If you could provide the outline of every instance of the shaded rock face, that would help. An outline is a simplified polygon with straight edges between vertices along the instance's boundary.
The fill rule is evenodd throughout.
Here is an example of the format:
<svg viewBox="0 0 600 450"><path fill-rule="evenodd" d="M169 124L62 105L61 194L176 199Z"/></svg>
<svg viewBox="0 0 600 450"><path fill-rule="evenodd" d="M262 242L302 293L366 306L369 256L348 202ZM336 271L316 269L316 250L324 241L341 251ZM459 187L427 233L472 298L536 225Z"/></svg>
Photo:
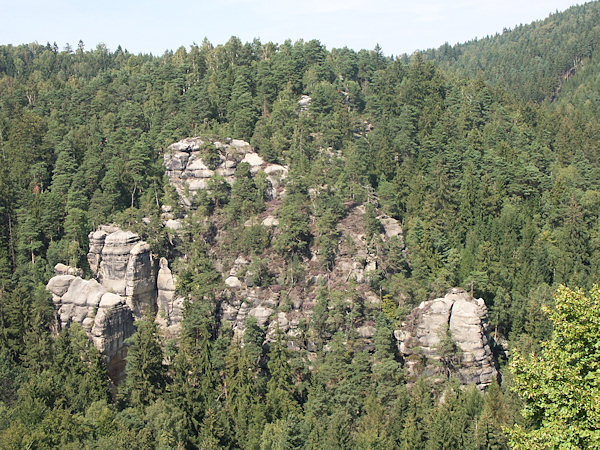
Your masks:
<svg viewBox="0 0 600 450"><path fill-rule="evenodd" d="M482 390L499 377L489 343L489 330L487 310L483 300L473 298L464 290L455 288L443 297L424 302L407 316L400 330L396 330L394 334L398 342L398 347L405 360L405 366L409 375L450 376L456 377L464 384L474 383ZM458 349L452 369L443 366L441 342L447 330Z"/></svg>
<svg viewBox="0 0 600 450"><path fill-rule="evenodd" d="M191 206L191 200L198 191L208 189L209 185L208 180L214 176L222 176L228 183L233 184L235 171L238 164L242 162L248 163L252 174L256 175L260 171L264 171L269 184L268 195L272 198L276 198L280 191L281 182L286 176L288 171L287 167L275 164L268 164L255 152L251 148L247 142L240 140L228 140L224 143L218 142L206 143L198 137L184 139L169 146L164 155L164 164L169 181L175 188L185 206ZM209 168L209 164L203 160L203 154L202 150L203 145L214 145L218 151L220 161L213 168Z"/></svg>

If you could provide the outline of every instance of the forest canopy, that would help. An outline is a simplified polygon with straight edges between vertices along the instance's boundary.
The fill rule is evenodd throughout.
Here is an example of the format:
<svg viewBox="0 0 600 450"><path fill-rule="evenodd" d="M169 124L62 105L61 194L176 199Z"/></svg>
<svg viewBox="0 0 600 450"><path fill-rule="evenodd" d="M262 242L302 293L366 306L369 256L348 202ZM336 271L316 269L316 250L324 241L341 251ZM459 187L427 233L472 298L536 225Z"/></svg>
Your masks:
<svg viewBox="0 0 600 450"><path fill-rule="evenodd" d="M600 263L600 137L597 79L600 6L596 1L482 40L401 57L386 57L378 47L372 50L328 49L318 41L242 42L234 36L221 46L206 41L156 56L97 46L59 49L56 44L0 45L0 447L130 448L507 448L508 444L536 446L546 432L553 440L568 422L573 446L594 441L594 371L573 373L563 384L552 378L565 366L575 371L591 354ZM110 384L102 357L80 326L58 329L51 295L44 289L58 262L78 268L89 277L89 233L109 222L140 234L156 256L166 257L178 278L177 293L186 299L180 340L165 342L150 314L139 320L128 342L127 379L117 387ZM454 380L409 379L393 333L415 306L459 286L486 301L492 346L502 376L483 393ZM163 160L168 145L194 135L209 143L245 139L264 161L286 167L285 197L269 198L266 178L254 174L248 164L238 164L233 185L215 176L190 207L183 239L163 226L163 213L188 214L166 175ZM240 255L249 261L245 277L255 286L282 290L278 313L295 308L287 292L311 285L316 298L305 298L311 319L296 326L316 344L309 360L306 348L296 349L282 333L272 336L250 316L241 339L221 323L224 274ZM363 280L379 302L369 307L355 288L344 291L331 287L340 259L360 245L343 233L353 227L364 231L362 243L379 262ZM401 238L384 240L381 218L393 218L402 228ZM208 144L201 149L209 171L221 164L217 147ZM566 386L580 394L574 379L591 383L584 399L561 397ZM276 233L252 219L267 210L279 225ZM450 362L461 358L450 335L443 350ZM357 332L357 324L367 324L374 332L367 346ZM327 275L315 280L305 275L315 265ZM575 420L573 402L586 410ZM362 220L351 222L358 207Z"/></svg>

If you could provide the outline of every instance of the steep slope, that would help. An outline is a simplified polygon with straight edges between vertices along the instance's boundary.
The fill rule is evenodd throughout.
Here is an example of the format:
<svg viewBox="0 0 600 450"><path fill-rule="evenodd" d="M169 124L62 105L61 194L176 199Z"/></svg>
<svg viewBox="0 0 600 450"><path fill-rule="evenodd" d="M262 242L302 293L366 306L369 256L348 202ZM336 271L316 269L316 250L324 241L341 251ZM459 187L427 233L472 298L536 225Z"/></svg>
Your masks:
<svg viewBox="0 0 600 450"><path fill-rule="evenodd" d="M309 359L316 359L316 352L326 350L333 336L341 330L356 337L353 345L370 350L374 348L375 323L382 306L382 299L373 289L372 278L386 261L384 248L392 243L402 250L402 229L395 219L385 216L373 218L380 228L377 236L367 238L365 219L367 212L365 205L350 204L336 227L340 244L331 267L319 263L319 246L313 245L308 249L307 262L300 275L290 279L286 260L270 250L255 254L228 247L231 230L218 227L208 254L223 281L212 293L217 300L212 321L242 337L250 316L265 330L267 342L284 334L290 348L307 353ZM194 292L183 293L165 258L161 258L157 272L157 255L151 255L149 246L136 234L111 226L103 226L90 235L89 265L96 278L85 280L72 274L78 270L57 264L56 275L48 282L47 289L52 292L62 329L77 321L84 327L107 362L112 379L117 382L122 379L127 350L126 340L133 332L133 319L140 319L145 308L155 312L165 341L178 337L181 329L186 299L193 303L205 300ZM246 229L260 228L277 240L282 231L276 217L282 198L286 196L285 179L286 167L266 164L245 141L208 142L195 138L189 138L169 146L164 156L166 174L178 193L183 208L177 217L168 212L163 214L163 226L172 231L178 257L173 263L177 268L191 259L176 246L187 240L203 239L191 230L199 197L215 188L214 177L222 177L232 186L245 181L235 167L247 165L254 178L265 178L268 197L264 210L239 226ZM444 366L443 377L456 376L463 382L484 388L497 376L487 337L487 312L483 300L473 300L464 291L456 290L447 296L416 308L396 333L401 354L407 359L407 369L412 376L420 375L409 356L424 351L421 370L430 376L440 373L439 360L445 357L438 337L444 324L461 349L462 356L452 367ZM207 146L217 151L215 161L210 170L206 152ZM430 303L449 306L432 316Z"/></svg>
<svg viewBox="0 0 600 450"><path fill-rule="evenodd" d="M439 48L426 51L424 55L445 69L462 77L474 78L479 77L496 85L501 85L518 98L523 98L539 102L556 94L562 82L577 71L585 60L589 58L596 59L600 37L600 3L593 1L580 6L575 6L563 12L554 13L545 19L506 30L501 34L453 46L445 45Z"/></svg>

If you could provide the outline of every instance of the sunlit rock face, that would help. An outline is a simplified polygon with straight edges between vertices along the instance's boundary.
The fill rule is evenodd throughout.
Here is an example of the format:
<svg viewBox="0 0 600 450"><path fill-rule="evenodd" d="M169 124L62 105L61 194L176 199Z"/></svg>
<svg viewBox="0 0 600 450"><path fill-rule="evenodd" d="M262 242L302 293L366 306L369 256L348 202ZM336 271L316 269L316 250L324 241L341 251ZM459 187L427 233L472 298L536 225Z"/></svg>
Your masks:
<svg viewBox="0 0 600 450"><path fill-rule="evenodd" d="M150 246L136 234L130 231L125 231L113 226L101 226L99 229L89 235L90 245L90 250L88 254L88 261L91 269L102 286L108 291L123 296L136 319L141 318L146 307L156 312L156 276Z"/></svg>
<svg viewBox="0 0 600 450"><path fill-rule="evenodd" d="M251 173L255 175L261 171L265 173L268 184L267 195L271 198L276 198L281 192L281 183L287 175L289 169L285 166L266 163L261 156L256 153L247 142L235 139L229 139L224 142L212 142L204 141L197 137L184 139L169 146L164 154L164 166L170 182L175 188L183 204L188 207L192 205L193 198L199 190L209 190L209 180L215 176L223 177L228 183L233 184L237 166L243 162L249 164ZM209 164L205 155L206 147L213 147L218 155L218 159Z"/></svg>
<svg viewBox="0 0 600 450"><path fill-rule="evenodd" d="M398 347L405 360L405 367L409 375L448 376L457 378L464 384L475 384L482 390L499 377L489 342L489 329L487 309L483 300L473 298L464 290L455 288L443 297L424 302L407 316L400 329L395 331ZM458 348L454 355L444 354L443 338L450 338ZM453 361L450 365L444 359Z"/></svg>
<svg viewBox="0 0 600 450"><path fill-rule="evenodd" d="M133 232L122 230L114 226L103 226L89 235L90 245L88 261L95 278L87 280L82 278L81 270L58 264L55 268L56 276L50 279L46 288L52 293L53 301L57 309L58 324L62 327L66 327L75 322L80 324L88 334L107 362L110 376L115 381L120 380L124 374L126 351L125 340L134 333L134 321L142 317L146 308L153 312L157 312L157 276L149 245Z"/></svg>
<svg viewBox="0 0 600 450"><path fill-rule="evenodd" d="M52 294L53 301L57 309L58 322L62 328L67 327L74 322L80 324L90 337L106 361L111 379L116 382L124 375L124 360L126 353L125 339L132 335L134 330L134 317L131 310L127 305L125 297L109 291L95 279L85 280L78 276L60 274L50 279L46 287Z"/></svg>

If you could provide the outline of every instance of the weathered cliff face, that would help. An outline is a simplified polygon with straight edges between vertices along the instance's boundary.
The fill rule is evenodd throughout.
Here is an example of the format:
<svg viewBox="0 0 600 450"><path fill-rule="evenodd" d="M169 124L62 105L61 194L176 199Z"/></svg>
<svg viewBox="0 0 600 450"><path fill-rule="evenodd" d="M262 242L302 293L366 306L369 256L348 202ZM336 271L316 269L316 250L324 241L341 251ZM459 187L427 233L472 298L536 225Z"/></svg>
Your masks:
<svg viewBox="0 0 600 450"><path fill-rule="evenodd" d="M216 175L223 177L228 183L233 184L235 171L238 164L244 162L249 164L253 175L263 170L269 184L269 194L271 198L276 197L279 188L288 171L287 167L275 164L268 164L255 152L251 148L247 142L235 139L226 141L225 143L217 142L212 143L203 141L199 138L187 138L169 146L164 155L164 165L171 184L174 186L184 205L191 206L191 200L198 191L208 189L208 180ZM204 161L202 148L207 145L212 146L218 151L219 160L209 167L208 163Z"/></svg>
<svg viewBox="0 0 600 450"><path fill-rule="evenodd" d="M472 383L483 389L499 377L489 343L489 330L487 309L482 299L475 299L462 289L455 288L442 298L424 302L407 316L400 330L396 330L395 336L398 341L398 347L405 360L405 367L409 375L450 376L456 377L463 383L468 384Z"/></svg>
<svg viewBox="0 0 600 450"><path fill-rule="evenodd" d="M146 308L157 312L157 292L156 273L149 245L141 240L137 234L111 226L102 226L90 235L90 250L88 254L89 265L96 278L87 280L81 279L81 270L58 264L55 269L57 275L48 281L47 288L52 294L61 327L65 327L74 322L81 324L108 363L109 372L114 381L121 378L125 365L126 347L124 341L134 332L133 321L141 318Z"/></svg>
<svg viewBox="0 0 600 450"><path fill-rule="evenodd" d="M113 226L101 226L98 230L90 234L90 250L88 254L88 261L91 269L102 286L108 290L126 298L127 303L137 320L141 317L146 307L156 312L156 277L149 245L141 240L139 236L133 232L121 230Z"/></svg>
<svg viewBox="0 0 600 450"><path fill-rule="evenodd" d="M59 266L58 274L49 280L46 288L52 293L53 301L57 309L58 320L61 327L66 327L75 322L80 324L88 334L107 362L109 374L113 380L120 380L124 370L124 360L126 353L124 342L133 332L134 317L131 310L127 305L125 298L117 294L110 292L95 279L85 280L78 276L60 273Z"/></svg>

